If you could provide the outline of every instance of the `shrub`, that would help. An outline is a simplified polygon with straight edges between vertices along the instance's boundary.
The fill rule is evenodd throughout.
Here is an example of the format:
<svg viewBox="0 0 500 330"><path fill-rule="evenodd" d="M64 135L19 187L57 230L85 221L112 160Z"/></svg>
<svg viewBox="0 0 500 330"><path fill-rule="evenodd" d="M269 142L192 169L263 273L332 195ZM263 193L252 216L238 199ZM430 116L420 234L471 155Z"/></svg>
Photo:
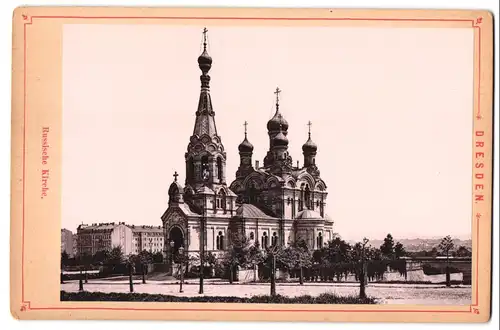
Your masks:
<svg viewBox="0 0 500 330"><path fill-rule="evenodd" d="M60 291L60 301L129 301L152 302L202 302L225 303L261 303L284 304L376 304L375 300L372 298L361 299L356 296L351 296L341 297L327 293L314 297L308 295L295 297L289 297L280 295L272 296L266 295L254 296L249 298L245 297L223 296L207 296L185 297L156 294L124 293L79 292L70 292Z"/></svg>

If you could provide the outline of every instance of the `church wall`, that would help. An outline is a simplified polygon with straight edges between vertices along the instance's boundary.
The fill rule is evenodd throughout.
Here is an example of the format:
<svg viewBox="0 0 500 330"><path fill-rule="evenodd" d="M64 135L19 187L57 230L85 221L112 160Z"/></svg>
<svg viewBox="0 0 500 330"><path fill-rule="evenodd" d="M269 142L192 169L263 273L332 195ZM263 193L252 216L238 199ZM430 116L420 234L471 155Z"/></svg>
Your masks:
<svg viewBox="0 0 500 330"><path fill-rule="evenodd" d="M188 250L191 251L199 251L200 248L199 225L193 226L193 225L189 227L189 231L190 235L189 240L189 245Z"/></svg>
<svg viewBox="0 0 500 330"><path fill-rule="evenodd" d="M207 244L206 249L209 250L214 250L215 248L215 233L214 235L215 229L213 226L209 226L207 229Z"/></svg>

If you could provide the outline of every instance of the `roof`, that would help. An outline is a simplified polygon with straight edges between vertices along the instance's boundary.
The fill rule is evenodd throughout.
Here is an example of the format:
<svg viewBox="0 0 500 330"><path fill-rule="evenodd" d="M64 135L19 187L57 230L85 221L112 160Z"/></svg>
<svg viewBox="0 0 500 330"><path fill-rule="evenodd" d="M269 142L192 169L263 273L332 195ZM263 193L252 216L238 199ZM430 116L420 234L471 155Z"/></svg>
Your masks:
<svg viewBox="0 0 500 330"><path fill-rule="evenodd" d="M127 225L123 222L112 222L108 223L95 223L91 225L83 225L85 224L79 225L77 229L82 230L111 230L118 226L123 225Z"/></svg>
<svg viewBox="0 0 500 330"><path fill-rule="evenodd" d="M319 213L315 211L307 209L303 210L304 211L299 212L295 218L296 219L309 219L314 220L323 219Z"/></svg>
<svg viewBox="0 0 500 330"><path fill-rule="evenodd" d="M163 232L163 228L160 226L155 226L141 225L137 226L133 225L128 226L131 228L133 232Z"/></svg>
<svg viewBox="0 0 500 330"><path fill-rule="evenodd" d="M250 204L242 204L236 211L236 217L245 218L249 218L270 219L277 219L266 214L260 209L254 205Z"/></svg>
<svg viewBox="0 0 500 330"><path fill-rule="evenodd" d="M199 194L214 195L214 191L207 187L207 186L203 186L199 189L198 189L197 193Z"/></svg>

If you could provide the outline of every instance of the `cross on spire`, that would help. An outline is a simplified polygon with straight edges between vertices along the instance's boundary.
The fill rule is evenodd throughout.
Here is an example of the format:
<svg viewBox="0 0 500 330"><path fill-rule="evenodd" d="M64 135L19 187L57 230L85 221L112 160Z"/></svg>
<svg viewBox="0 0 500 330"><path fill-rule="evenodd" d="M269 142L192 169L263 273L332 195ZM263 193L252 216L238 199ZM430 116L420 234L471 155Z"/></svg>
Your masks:
<svg viewBox="0 0 500 330"><path fill-rule="evenodd" d="M204 26L203 33L203 40L204 50L206 50L207 42L207 35L208 29L205 27Z"/></svg>
<svg viewBox="0 0 500 330"><path fill-rule="evenodd" d="M179 176L177 172L175 171L176 172L172 175L174 176L174 181L177 182L177 177Z"/></svg>
<svg viewBox="0 0 500 330"><path fill-rule="evenodd" d="M247 136L247 126L248 124L246 120L243 125L244 125L244 127L245 139Z"/></svg>
<svg viewBox="0 0 500 330"><path fill-rule="evenodd" d="M311 121L310 122L309 120L307 125L309 126L308 132L310 138L311 132L311 128L312 124Z"/></svg>
<svg viewBox="0 0 500 330"><path fill-rule="evenodd" d="M277 87L274 93L275 95L276 93L276 105L279 106L279 96L281 92L282 91L278 88L280 87Z"/></svg>

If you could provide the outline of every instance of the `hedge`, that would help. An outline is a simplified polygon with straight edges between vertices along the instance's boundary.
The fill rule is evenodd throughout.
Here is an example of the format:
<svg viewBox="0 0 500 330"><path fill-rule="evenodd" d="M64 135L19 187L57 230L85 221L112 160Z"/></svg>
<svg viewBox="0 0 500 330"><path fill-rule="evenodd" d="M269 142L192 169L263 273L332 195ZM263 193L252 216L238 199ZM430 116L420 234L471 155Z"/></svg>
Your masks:
<svg viewBox="0 0 500 330"><path fill-rule="evenodd" d="M204 296L186 297L156 294L126 293L79 292L70 292L60 291L60 301L112 301L157 302L201 302L224 303L262 303L285 304L376 304L375 299L369 297L362 299L356 296L350 296L342 297L327 293L315 297L308 295L294 297L290 297L279 295L274 296L266 295L262 295L250 297L218 296Z"/></svg>

